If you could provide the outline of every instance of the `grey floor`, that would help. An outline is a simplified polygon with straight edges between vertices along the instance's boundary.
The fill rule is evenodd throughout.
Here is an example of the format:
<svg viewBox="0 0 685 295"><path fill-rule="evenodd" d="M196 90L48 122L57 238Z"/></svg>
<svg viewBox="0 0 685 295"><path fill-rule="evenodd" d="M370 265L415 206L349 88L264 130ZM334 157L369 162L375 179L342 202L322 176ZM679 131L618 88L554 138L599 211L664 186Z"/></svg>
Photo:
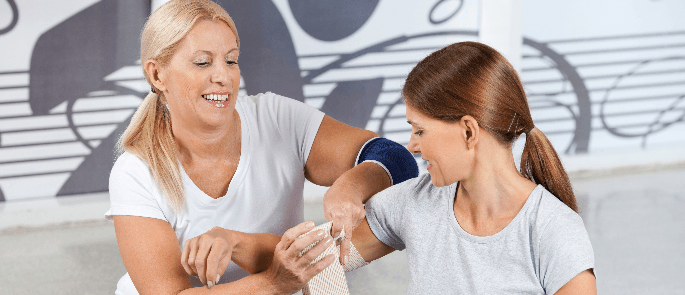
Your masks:
<svg viewBox="0 0 685 295"><path fill-rule="evenodd" d="M653 171L643 171L623 172L619 175L574 177L572 180L581 209L581 213L593 244L596 260L596 271L599 294L685 294L685 167ZM118 252L112 223L97 221L27 230L5 230L0 233L0 294L112 294L118 279L125 271ZM403 294L406 289L406 282L408 275L406 258L403 252L395 252L359 270L348 274L351 294ZM324 221L321 205L315 203L306 205L305 217L318 223Z"/></svg>

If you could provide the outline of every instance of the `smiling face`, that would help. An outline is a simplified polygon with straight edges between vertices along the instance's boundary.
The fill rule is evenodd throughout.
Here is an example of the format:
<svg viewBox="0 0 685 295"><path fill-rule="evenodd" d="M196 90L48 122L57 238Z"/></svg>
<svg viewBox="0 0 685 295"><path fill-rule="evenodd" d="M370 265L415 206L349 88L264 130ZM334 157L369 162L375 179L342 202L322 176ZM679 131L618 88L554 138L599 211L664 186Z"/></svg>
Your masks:
<svg viewBox="0 0 685 295"><path fill-rule="evenodd" d="M190 128L221 125L227 123L229 118L234 111L240 83L240 72L237 62L239 53L236 37L227 24L221 21L212 21L202 20L197 22L181 42L167 65L158 67L159 73L154 85L163 93L168 105L174 125L180 124Z"/></svg>
<svg viewBox="0 0 685 295"><path fill-rule="evenodd" d="M422 159L428 162L428 171L431 175L432 183L436 186L440 187L448 185L466 178L472 169L473 165L473 152L467 148L467 143L465 139L466 129L461 121L450 123L429 117L408 105L406 108L406 116L409 123L412 127L412 133L408 147L409 151L413 153L421 153Z"/></svg>

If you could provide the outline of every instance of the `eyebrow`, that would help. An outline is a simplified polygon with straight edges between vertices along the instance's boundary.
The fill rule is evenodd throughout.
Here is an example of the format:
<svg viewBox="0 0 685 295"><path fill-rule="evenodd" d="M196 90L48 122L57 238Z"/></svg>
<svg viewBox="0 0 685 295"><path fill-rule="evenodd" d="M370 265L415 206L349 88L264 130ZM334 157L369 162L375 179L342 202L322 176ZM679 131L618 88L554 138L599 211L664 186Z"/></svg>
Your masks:
<svg viewBox="0 0 685 295"><path fill-rule="evenodd" d="M420 125L409 120L407 120L407 124L408 123L413 126L420 127Z"/></svg>
<svg viewBox="0 0 685 295"><path fill-rule="evenodd" d="M201 52L207 54L211 55L212 53L211 51L205 50L197 50L195 53ZM231 54L232 52L237 51L239 52L239 48L232 48L232 49L228 51L225 55Z"/></svg>

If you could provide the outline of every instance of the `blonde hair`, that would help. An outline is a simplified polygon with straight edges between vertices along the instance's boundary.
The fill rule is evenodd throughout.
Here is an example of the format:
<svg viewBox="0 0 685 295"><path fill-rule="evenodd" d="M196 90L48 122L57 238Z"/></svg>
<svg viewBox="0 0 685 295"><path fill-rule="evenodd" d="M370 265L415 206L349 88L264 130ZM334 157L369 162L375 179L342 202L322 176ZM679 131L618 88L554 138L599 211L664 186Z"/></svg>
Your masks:
<svg viewBox="0 0 685 295"><path fill-rule="evenodd" d="M185 198L178 158L178 151L172 130L172 124L170 114L161 91L155 91L148 94L133 116L129 125L120 138L117 144L118 153L128 152L137 156L147 163L155 182L176 212L181 213L185 206ZM150 17L144 27L141 37L141 61L143 65L150 60L154 60L162 67L167 65L173 55L177 51L179 44L197 22L201 20L222 21L226 23L233 32L239 45L238 35L234 22L225 10L217 4L208 0L172 0L159 7ZM147 72L143 71L147 82L153 86Z"/></svg>

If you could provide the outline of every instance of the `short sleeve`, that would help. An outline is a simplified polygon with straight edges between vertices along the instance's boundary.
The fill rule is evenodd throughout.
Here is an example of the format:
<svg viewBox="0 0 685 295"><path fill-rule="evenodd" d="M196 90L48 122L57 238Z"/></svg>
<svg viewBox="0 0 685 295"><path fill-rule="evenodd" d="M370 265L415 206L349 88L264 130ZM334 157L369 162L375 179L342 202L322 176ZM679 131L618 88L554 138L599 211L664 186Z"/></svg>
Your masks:
<svg viewBox="0 0 685 295"><path fill-rule="evenodd" d="M280 133L283 138L292 139L295 145L295 150L303 166L305 165L315 138L321 123L324 117L324 113L306 104L283 96L271 94L276 111L278 128Z"/></svg>
<svg viewBox="0 0 685 295"><path fill-rule="evenodd" d="M540 240L540 281L547 294L554 294L563 286L577 275L585 270L594 268L594 253L586 230L580 216L569 208L565 206L560 206L562 210L555 215L547 225L542 233Z"/></svg>
<svg viewBox="0 0 685 295"><path fill-rule="evenodd" d="M402 237L402 218L410 192L414 191L413 187L417 179L415 178L390 187L378 193L368 200L365 206L367 222L375 236L383 243L397 250L404 250L406 247Z"/></svg>
<svg viewBox="0 0 685 295"><path fill-rule="evenodd" d="M154 218L168 221L164 214L159 202L156 186L148 167L144 162L135 156L129 153L124 153L116 161L111 171L109 182L110 208L105 215L105 219L112 220L112 216L117 215L137 216Z"/></svg>

